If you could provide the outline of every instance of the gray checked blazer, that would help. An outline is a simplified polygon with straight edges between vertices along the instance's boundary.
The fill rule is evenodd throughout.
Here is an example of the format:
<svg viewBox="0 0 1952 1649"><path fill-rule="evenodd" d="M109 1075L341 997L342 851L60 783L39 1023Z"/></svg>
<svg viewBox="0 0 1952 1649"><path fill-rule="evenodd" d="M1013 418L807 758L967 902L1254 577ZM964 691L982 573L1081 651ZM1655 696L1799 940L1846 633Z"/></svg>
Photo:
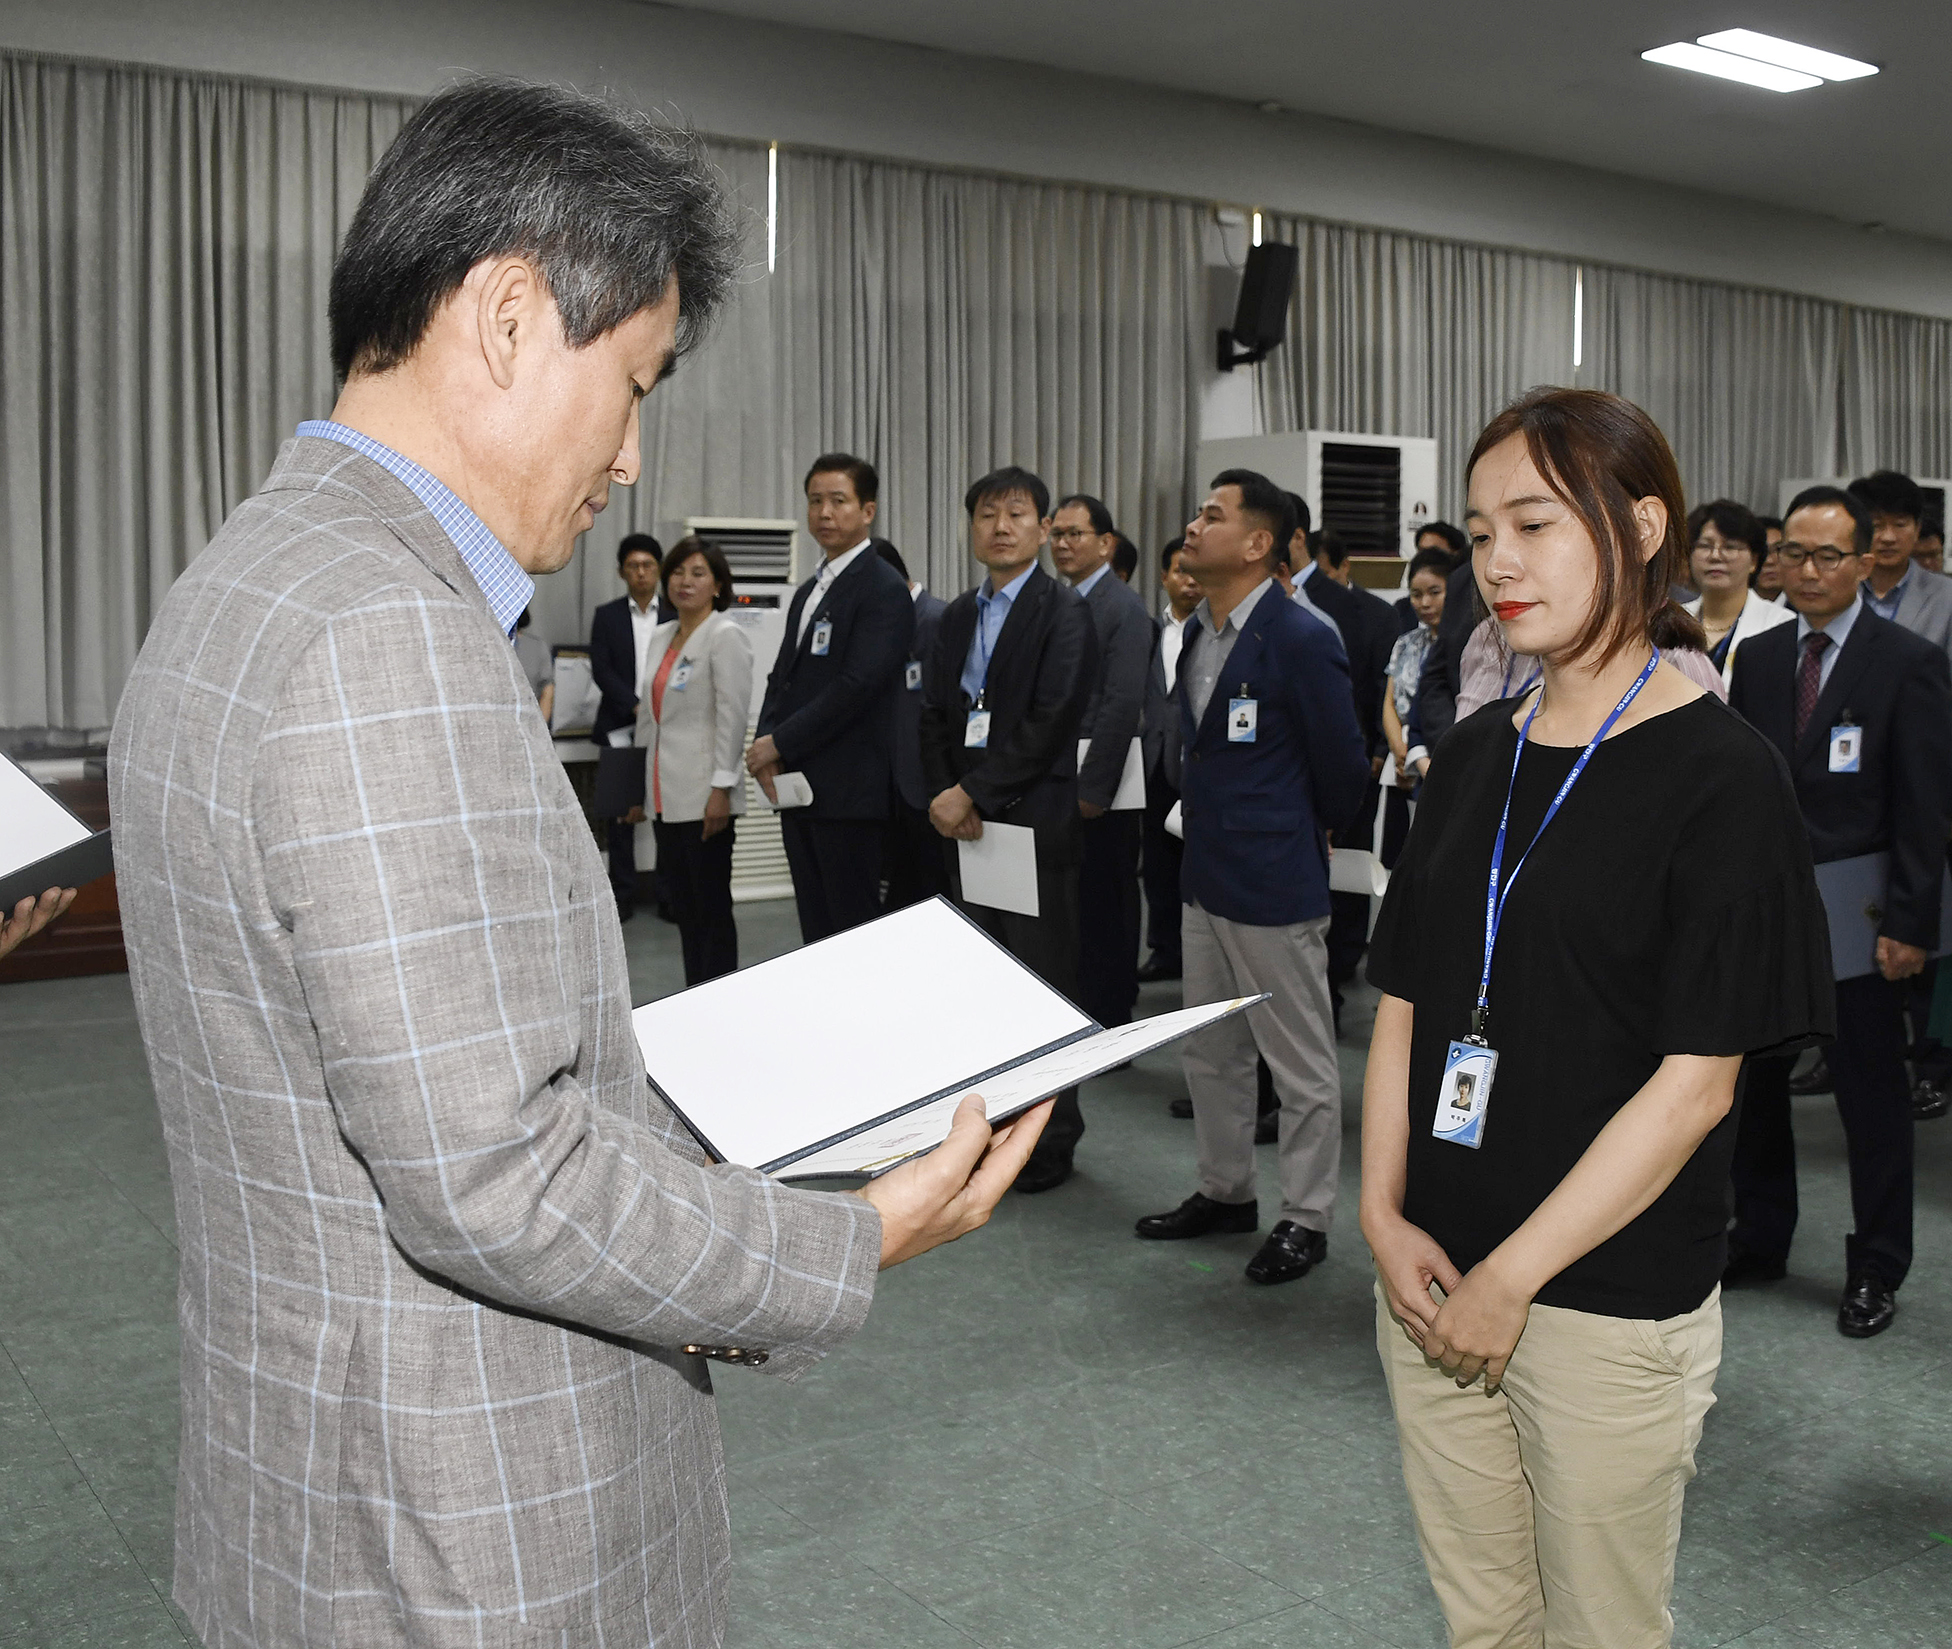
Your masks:
<svg viewBox="0 0 1952 1649"><path fill-rule="evenodd" d="M237 510L164 601L122 698L109 753L118 881L132 980L171 1165L181 1256L182 1413L174 1594L207 1644L368 1648L714 1646L722 1635L728 1559L727 1510L708 1363L686 1345L766 1350L768 1372L797 1373L852 1334L869 1307L879 1254L879 1216L860 1198L794 1191L745 1170L710 1166L648 1086L630 1025L625 950L599 857L513 650L443 529L389 472L338 443L308 437L286 445L262 490Z"/></svg>

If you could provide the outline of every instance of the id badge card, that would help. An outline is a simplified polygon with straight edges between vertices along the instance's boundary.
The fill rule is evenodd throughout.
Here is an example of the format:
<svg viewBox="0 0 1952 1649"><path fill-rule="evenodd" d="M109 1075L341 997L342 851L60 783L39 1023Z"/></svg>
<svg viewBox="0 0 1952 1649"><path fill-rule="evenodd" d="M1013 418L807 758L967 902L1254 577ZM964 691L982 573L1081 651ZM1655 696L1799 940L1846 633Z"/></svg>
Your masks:
<svg viewBox="0 0 1952 1649"><path fill-rule="evenodd" d="M911 660L906 663L905 674L905 685L907 690L912 692L920 690L922 685L922 663L918 660Z"/></svg>
<svg viewBox="0 0 1952 1649"><path fill-rule="evenodd" d="M986 748L989 734L992 713L985 709L974 709L968 713L964 742L966 748Z"/></svg>
<svg viewBox="0 0 1952 1649"><path fill-rule="evenodd" d="M833 629L831 620L823 619L815 623L812 631L810 650L812 656L828 656Z"/></svg>
<svg viewBox="0 0 1952 1649"><path fill-rule="evenodd" d="M691 677L693 666L691 660L681 659L674 668L668 682L669 688L674 691L684 691Z"/></svg>
<svg viewBox="0 0 1952 1649"><path fill-rule="evenodd" d="M1860 769L1863 730L1859 725L1843 724L1832 728L1829 735L1828 771L1832 773L1858 773Z"/></svg>
<svg viewBox="0 0 1952 1649"><path fill-rule="evenodd" d="M1475 1042L1451 1041L1448 1048L1432 1130L1434 1138L1475 1149L1481 1145L1484 1123L1498 1058L1496 1050Z"/></svg>
<svg viewBox="0 0 1952 1649"><path fill-rule="evenodd" d="M1252 743L1257 741L1258 701L1253 698L1234 698L1229 701L1227 724L1227 738L1230 743Z"/></svg>

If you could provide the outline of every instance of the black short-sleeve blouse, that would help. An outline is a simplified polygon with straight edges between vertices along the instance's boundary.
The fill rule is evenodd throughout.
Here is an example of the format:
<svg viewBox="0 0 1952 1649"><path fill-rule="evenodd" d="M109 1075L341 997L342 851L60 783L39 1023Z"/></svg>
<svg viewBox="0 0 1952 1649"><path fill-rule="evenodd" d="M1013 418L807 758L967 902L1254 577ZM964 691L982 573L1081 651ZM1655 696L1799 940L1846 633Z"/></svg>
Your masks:
<svg viewBox="0 0 1952 1649"><path fill-rule="evenodd" d="M1394 870L1371 946L1367 975L1379 989L1414 1004L1405 1217L1431 1234L1466 1272L1530 1216L1668 1054L1730 1055L1789 1050L1835 1030L1827 930L1795 793L1779 753L1717 698L1706 696L1619 732L1602 744L1510 888L1491 977L1487 1038L1500 1056L1480 1149L1435 1140L1430 1132L1448 1043L1468 1035L1481 967L1489 860L1518 742L1510 699L1487 706L1456 728L1433 763L1403 857ZM1737 1121L1731 1112L1650 1208L1543 1288L1538 1302L1610 1316L1659 1319L1695 1309L1711 1293L1725 1262L1729 1164ZM1580 751L1529 742L1517 769L1505 860L1508 876Z"/></svg>

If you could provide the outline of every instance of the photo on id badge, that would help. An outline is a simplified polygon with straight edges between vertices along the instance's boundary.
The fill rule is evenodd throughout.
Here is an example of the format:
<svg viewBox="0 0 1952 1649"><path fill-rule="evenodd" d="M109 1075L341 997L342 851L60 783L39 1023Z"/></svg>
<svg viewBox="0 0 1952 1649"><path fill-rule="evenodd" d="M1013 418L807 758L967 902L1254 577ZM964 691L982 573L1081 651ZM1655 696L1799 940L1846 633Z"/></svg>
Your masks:
<svg viewBox="0 0 1952 1649"><path fill-rule="evenodd" d="M1480 1146L1497 1057L1495 1050L1478 1044L1452 1041L1448 1050L1432 1128L1433 1137L1475 1149Z"/></svg>
<svg viewBox="0 0 1952 1649"><path fill-rule="evenodd" d="M1829 737L1828 771L1832 773L1856 773L1860 770L1862 739L1862 727L1846 722L1832 728Z"/></svg>

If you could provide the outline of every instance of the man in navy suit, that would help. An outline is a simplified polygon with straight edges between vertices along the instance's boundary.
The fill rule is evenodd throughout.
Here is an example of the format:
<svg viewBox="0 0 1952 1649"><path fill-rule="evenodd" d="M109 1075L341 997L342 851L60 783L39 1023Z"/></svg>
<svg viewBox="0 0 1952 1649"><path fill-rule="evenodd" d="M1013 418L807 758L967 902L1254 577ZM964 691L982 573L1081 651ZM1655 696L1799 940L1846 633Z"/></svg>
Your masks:
<svg viewBox="0 0 1952 1649"><path fill-rule="evenodd" d="M1179 660L1182 819L1183 963L1187 1005L1267 992L1273 999L1188 1039L1183 1055L1198 1141L1199 1189L1177 1209L1138 1221L1140 1237L1174 1239L1258 1229L1254 1154L1256 1056L1266 1058L1280 1102L1281 1217L1246 1269L1250 1280L1271 1285L1299 1278L1323 1258L1339 1179L1341 1090L1326 969L1325 939L1330 910L1325 832L1345 827L1361 808L1370 773L1339 640L1283 598L1270 573L1273 555L1294 532L1294 509L1286 494L1258 472L1229 469L1218 476L1186 536L1183 563L1204 591Z"/></svg>
<svg viewBox="0 0 1952 1649"><path fill-rule="evenodd" d="M617 552L618 573L628 593L598 607L593 614L590 639L591 669L601 700L592 733L599 746L630 750L650 633L670 616L659 596L661 546L652 535L634 532L621 539ZM637 891L633 825L619 818L608 821L608 873L621 921L632 919Z"/></svg>
<svg viewBox="0 0 1952 1649"><path fill-rule="evenodd" d="M1913 1237L1913 1118L1906 1074L1902 982L1919 973L1938 942L1952 782L1952 672L1943 649L1876 614L1866 596L1872 515L1862 500L1833 486L1808 488L1791 503L1778 553L1786 595L1799 620L1750 637L1736 654L1729 704L1778 746L1789 766L1818 866L1882 852L1890 859L1875 949L1876 972L1836 982L1837 1039L1826 1055L1847 1145L1855 1228L1846 1241L1846 1286L1837 1317L1840 1333L1862 1339L1888 1328L1911 1260ZM1782 1278L1798 1210L1786 1059L1750 1062L1732 1167L1736 1207L1725 1285Z"/></svg>
<svg viewBox="0 0 1952 1649"><path fill-rule="evenodd" d="M879 915L882 842L892 786L895 694L911 643L916 619L906 581L869 546L878 503L878 474L870 463L849 454L832 452L815 460L805 479L809 530L824 552L821 567L795 594L747 757L747 767L770 797L781 771L802 772L812 788L811 805L782 810L781 825L804 943L811 943Z"/></svg>
<svg viewBox="0 0 1952 1649"><path fill-rule="evenodd" d="M1079 881L1079 964L1076 1002L1106 1027L1129 1023L1137 999L1140 932L1139 862L1144 798L1127 807L1115 806L1133 743L1140 736L1155 630L1142 598L1117 576L1111 562L1119 538L1105 503L1090 495L1074 494L1059 502L1053 516L1050 539L1053 564L1088 605L1096 634L1098 663L1079 738L1089 743L1078 770L1078 805L1083 825Z"/></svg>
<svg viewBox="0 0 1952 1649"><path fill-rule="evenodd" d="M951 891L941 841L927 815L932 796L923 773L920 739L923 668L947 604L910 578L907 566L896 547L884 538L873 539L875 550L907 583L914 604L915 628L895 700L894 789L884 857L886 884L884 909L891 912Z"/></svg>
<svg viewBox="0 0 1952 1649"><path fill-rule="evenodd" d="M1038 475L1008 465L976 481L965 494L973 555L987 570L983 584L948 603L924 669L921 744L932 822L940 835L958 901L969 918L1066 997L1077 997L1079 869L1084 837L1076 753L1079 731L1097 673L1097 640L1087 601L1044 573L1037 560L1051 527L1049 491ZM1033 916L963 901L957 842L980 839L988 822L1030 828L1034 834L1038 914ZM1045 1192L1067 1181L1084 1125L1075 1088L1060 1093L1036 1149L1015 1182L1021 1193Z"/></svg>

